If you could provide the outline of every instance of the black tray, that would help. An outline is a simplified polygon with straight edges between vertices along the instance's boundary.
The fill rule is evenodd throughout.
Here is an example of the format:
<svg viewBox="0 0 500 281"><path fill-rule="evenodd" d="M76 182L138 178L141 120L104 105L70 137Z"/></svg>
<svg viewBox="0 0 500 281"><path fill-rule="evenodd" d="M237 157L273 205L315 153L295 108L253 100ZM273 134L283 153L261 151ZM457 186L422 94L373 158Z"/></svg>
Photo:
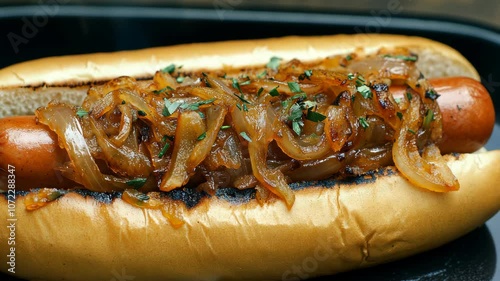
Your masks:
<svg viewBox="0 0 500 281"><path fill-rule="evenodd" d="M394 15L384 18L359 14L338 14L265 11L242 11L228 5L212 9L204 9L89 6L47 6L4 7L0 13L0 53L0 67L23 61L47 56L134 49L190 42L259 38L292 35L313 35L347 33L391 33L424 36L453 46L469 59L478 70L485 85L492 94L497 112L500 112L500 36L498 31L466 23L431 19L399 17ZM500 280L500 272L496 256L500 251L500 214L467 235L437 249L403 260L367 269L320 278L314 280L409 280ZM500 114L498 114L494 134L486 148L500 150ZM20 280L0 273L0 280Z"/></svg>

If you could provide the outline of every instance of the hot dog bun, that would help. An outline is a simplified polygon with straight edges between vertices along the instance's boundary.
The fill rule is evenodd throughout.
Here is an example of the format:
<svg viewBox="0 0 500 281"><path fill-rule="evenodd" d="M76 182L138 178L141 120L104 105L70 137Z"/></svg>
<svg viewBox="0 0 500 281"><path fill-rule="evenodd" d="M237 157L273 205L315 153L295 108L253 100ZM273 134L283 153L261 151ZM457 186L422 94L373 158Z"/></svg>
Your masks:
<svg viewBox="0 0 500 281"><path fill-rule="evenodd" d="M191 44L145 49L143 50L44 58L14 65L0 70L0 99L6 106L0 108L0 117L16 115L33 114L34 110L54 99L60 100L74 104L80 104L86 94L88 87L83 85L112 79L123 75L139 78L150 78L158 70L172 63L183 66L183 70L215 69L227 66L237 67L263 65L267 63L270 57L275 56L288 60L299 58L303 61L314 61L328 56L352 52L359 48L364 48L369 54L383 46L390 47L405 46L419 55L418 67L426 77L466 76L479 80L479 75L473 66L459 53L449 46L425 38L393 35L365 34L357 35L343 35L308 37L288 37L257 40Z"/></svg>
<svg viewBox="0 0 500 281"><path fill-rule="evenodd" d="M17 275L32 280L111 280L114 272L124 272L138 280L299 280L295 267L309 277L331 274L356 268L369 266L401 258L439 246L472 230L498 211L500 199L498 166L500 162L500 150L486 153L463 155L451 161L450 166L461 183L461 191L452 193L438 194L416 188L397 174L377 177L376 181L369 180L359 184L340 184L329 181L316 183L297 192L294 207L289 211L282 200L261 206L255 201L232 203L220 198L207 198L191 210L182 210L186 224L176 230L168 223L159 210L145 210L133 207L120 199L114 199L112 203L99 203L92 197L85 198L76 193L68 194L52 204L33 212L26 211L20 196L16 214L18 219L17 244ZM6 208L6 201L1 197L0 206ZM5 242L2 246L2 254L6 253ZM6 239L6 232L2 232L2 242ZM0 216L5 222L5 211Z"/></svg>
<svg viewBox="0 0 500 281"><path fill-rule="evenodd" d="M26 211L22 195L18 194L16 209L17 222L16 243L17 276L32 280L109 280L115 277L114 273L125 273L137 280L290 280L330 274L391 261L439 246L472 230L483 223L500 209L499 172L500 150L446 157L450 167L462 185L459 191L439 194L415 187L391 168L349 182L332 180L294 184L296 199L292 208L288 209L284 201L276 200L260 206L255 199L222 192L218 196L202 199L190 209L182 208L185 224L175 230L159 211L135 208L117 197L71 192L35 212ZM17 86L61 85L65 86L104 80L120 75L149 76L156 70L170 63L183 64L186 69L194 69L201 64L205 68L216 68L226 64L237 66L266 63L272 55L290 59L312 60L324 56L352 51L358 46L374 50L382 46L408 46L419 55L420 67L427 77L461 75L478 79L477 71L455 51L441 44L420 38L383 35L337 36L304 38L292 37L287 38L191 45L161 49L155 54L155 49L133 52L58 58L39 60L0 71L0 82L6 92L27 91L38 100L29 88L18 90ZM7 243L0 243L3 258L9 253ZM49 90L56 92L65 88L40 87L39 91ZM7 200L0 196L0 207L7 209ZM0 232L0 241L6 241L8 232ZM7 221L7 212L0 212L0 220ZM44 75L34 73L38 70L47 69ZM10 113L30 109L14 108ZM133 66L142 65L137 71Z"/></svg>

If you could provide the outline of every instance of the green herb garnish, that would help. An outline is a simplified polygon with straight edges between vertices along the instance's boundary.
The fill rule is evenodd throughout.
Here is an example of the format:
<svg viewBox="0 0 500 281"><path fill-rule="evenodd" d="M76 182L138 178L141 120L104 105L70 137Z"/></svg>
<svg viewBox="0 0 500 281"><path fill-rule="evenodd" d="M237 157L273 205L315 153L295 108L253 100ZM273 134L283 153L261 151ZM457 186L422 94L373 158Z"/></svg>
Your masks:
<svg viewBox="0 0 500 281"><path fill-rule="evenodd" d="M312 107L310 107L307 112L306 119L307 119L314 122L319 122L323 121L326 117L326 116L322 114L315 111L312 111Z"/></svg>
<svg viewBox="0 0 500 281"><path fill-rule="evenodd" d="M277 70L280 65L280 61L283 59L278 57L273 56L270 60L266 65L269 68L275 70Z"/></svg>
<svg viewBox="0 0 500 281"><path fill-rule="evenodd" d="M303 92L300 87L300 85L296 82L288 82L288 85L291 91L291 92L296 93L301 93Z"/></svg>
<svg viewBox="0 0 500 281"><path fill-rule="evenodd" d="M205 100L189 104L185 103L181 105L180 106L181 109L190 110L194 111L198 110L201 105L204 105L212 103L216 100L216 98L212 98L212 99Z"/></svg>
<svg viewBox="0 0 500 281"><path fill-rule="evenodd" d="M164 98L164 107L162 111L163 116L167 117L173 114L181 104L181 103L177 101L172 103L166 98Z"/></svg>
<svg viewBox="0 0 500 281"><path fill-rule="evenodd" d="M133 179L126 182L127 185L133 187L134 189L138 189L142 187L146 182L147 178L135 178L137 179Z"/></svg>
<svg viewBox="0 0 500 281"><path fill-rule="evenodd" d="M276 88L270 89L272 90L268 93L272 96L275 97L280 95L277 89L279 86L274 87Z"/></svg>
<svg viewBox="0 0 500 281"><path fill-rule="evenodd" d="M240 135L241 137L249 142L253 142L252 141L251 139L246 132L241 132Z"/></svg>
<svg viewBox="0 0 500 281"><path fill-rule="evenodd" d="M434 111L429 109L428 111L427 109L423 122L423 126L424 128L428 128L430 125L430 124L434 119Z"/></svg>
<svg viewBox="0 0 500 281"><path fill-rule="evenodd" d="M170 143L166 142L161 151L159 152L158 157L158 158L162 158L165 154L168 149L169 149L170 145Z"/></svg>
<svg viewBox="0 0 500 281"><path fill-rule="evenodd" d="M76 115L81 118L88 115L89 113L89 112L81 108L77 110Z"/></svg>
<svg viewBox="0 0 500 281"><path fill-rule="evenodd" d="M425 92L425 97L434 101L435 100L440 96L438 93L436 93L434 89L431 89Z"/></svg>
<svg viewBox="0 0 500 281"><path fill-rule="evenodd" d="M204 132L199 136L198 136L197 140L200 141L206 138L206 134L208 133Z"/></svg>
<svg viewBox="0 0 500 281"><path fill-rule="evenodd" d="M185 79L185 77L180 76L176 78L176 80L178 83L182 83Z"/></svg>
<svg viewBox="0 0 500 281"><path fill-rule="evenodd" d="M264 71L256 75L256 77L260 79L265 77L267 74L267 70L264 70Z"/></svg>
<svg viewBox="0 0 500 281"><path fill-rule="evenodd" d="M369 127L369 123L367 122L366 118L362 117L359 117L358 122L359 120L359 123L363 129L367 129Z"/></svg>
<svg viewBox="0 0 500 281"><path fill-rule="evenodd" d="M225 130L231 128L231 126L229 125L224 125L223 126L222 125L220 129L222 130Z"/></svg>
<svg viewBox="0 0 500 281"><path fill-rule="evenodd" d="M416 62L418 60L418 56L414 55L410 56L396 55L385 55L382 57L387 58L391 58L400 60Z"/></svg>
<svg viewBox="0 0 500 281"><path fill-rule="evenodd" d="M262 93L264 89L262 86L261 89L260 87L257 93L257 97L261 97L260 96Z"/></svg>
<svg viewBox="0 0 500 281"><path fill-rule="evenodd" d="M372 93L369 87L365 85L360 85L362 86L357 87L357 90L365 99L372 98Z"/></svg>
<svg viewBox="0 0 500 281"><path fill-rule="evenodd" d="M173 64L171 64L161 70L162 72L172 74L175 70L175 65Z"/></svg>

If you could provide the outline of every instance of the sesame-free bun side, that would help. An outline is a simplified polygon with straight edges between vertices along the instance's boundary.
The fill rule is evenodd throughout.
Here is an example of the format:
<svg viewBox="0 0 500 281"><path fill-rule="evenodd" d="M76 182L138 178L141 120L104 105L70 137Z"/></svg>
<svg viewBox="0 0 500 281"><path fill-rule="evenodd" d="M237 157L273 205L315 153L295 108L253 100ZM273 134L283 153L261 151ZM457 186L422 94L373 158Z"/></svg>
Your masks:
<svg viewBox="0 0 500 281"><path fill-rule="evenodd" d="M38 107L46 104L46 100L61 98L61 94L67 91L67 87L87 85L112 79L123 75L139 78L150 78L158 70L170 64L183 65L183 71L219 69L223 67L248 67L265 65L271 57L276 56L286 61L296 58L303 61L312 61L333 55L346 54L361 48L368 54L382 47L394 47L403 46L408 48L419 55L418 68L428 77L466 76L479 80L479 75L472 65L460 53L448 46L438 42L423 38L398 35L372 34L357 34L355 35L340 35L304 37L294 36L278 38L188 44L129 51L50 57L16 64L0 70L0 101L7 101L11 106L0 108L0 116L31 114ZM84 98L87 87L73 88L71 98L63 94L64 101L79 102ZM26 97L26 91L30 100L20 104L17 100L18 96Z"/></svg>
<svg viewBox="0 0 500 281"><path fill-rule="evenodd" d="M254 198L246 203L232 203L216 197L207 198L192 209L181 209L186 224L175 230L159 210L138 209L117 198L111 203L100 203L89 197L85 198L76 193L70 193L38 210L30 212L25 210L22 197L17 198L16 213L17 218L16 241L16 276L30 280L110 280L118 274L125 274L135 280L299 280L295 268L308 277L326 275L395 260L442 245L478 227L500 209L500 175L497 170L500 163L500 150L447 157L450 167L461 183L461 188L458 192L435 193L413 186L396 172L377 177L376 181L347 185L322 181L311 187L296 191L296 202L290 210L280 199L260 206ZM0 243L2 258L7 256L7 243ZM8 231L1 231L0 240L7 241ZM5 198L0 196L0 208L7 208ZM7 212L0 212L0 220L6 221ZM5 271L5 263L0 270Z"/></svg>

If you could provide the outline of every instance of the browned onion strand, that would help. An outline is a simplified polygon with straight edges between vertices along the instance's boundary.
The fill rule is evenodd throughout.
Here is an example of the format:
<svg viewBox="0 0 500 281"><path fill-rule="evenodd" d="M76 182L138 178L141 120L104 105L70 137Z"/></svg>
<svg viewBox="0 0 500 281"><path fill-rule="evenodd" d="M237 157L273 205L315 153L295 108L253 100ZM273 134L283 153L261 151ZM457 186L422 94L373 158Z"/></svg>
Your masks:
<svg viewBox="0 0 500 281"><path fill-rule="evenodd" d="M104 178L97 165L93 159L88 146L83 135L81 126L77 119L75 111L68 106L60 104L52 103L44 110L38 110L36 113L39 122L46 125L58 135L60 144L67 152L71 161L75 168L75 176L87 189L94 191L104 191L109 190L109 186L105 182Z"/></svg>
<svg viewBox="0 0 500 281"><path fill-rule="evenodd" d="M68 152L71 161L60 168L63 175L88 189L99 191L125 190L132 180L142 183L137 187L140 192L168 191L188 185L212 194L220 187L255 188L259 204L278 196L291 208L295 195L287 184L291 182L360 175L393 164L414 184L435 191L457 190L458 183L442 158L436 145L442 134L442 120L437 102L426 97L429 86L415 66L416 57L406 49L382 50L373 55L350 54L348 60L346 56L333 56L320 61L309 63L293 60L276 68L227 69L212 72L184 73L174 67L156 73L151 81L138 81L129 77L120 77L105 84L92 87L80 110L84 110L83 115L77 118L76 109L54 103L37 110L37 117L58 134L61 144ZM407 85L409 96L397 101L390 92L390 84ZM163 211L176 222L175 212L169 209ZM425 124L424 117L430 111L435 116ZM129 191L128 195L133 202L137 192Z"/></svg>

